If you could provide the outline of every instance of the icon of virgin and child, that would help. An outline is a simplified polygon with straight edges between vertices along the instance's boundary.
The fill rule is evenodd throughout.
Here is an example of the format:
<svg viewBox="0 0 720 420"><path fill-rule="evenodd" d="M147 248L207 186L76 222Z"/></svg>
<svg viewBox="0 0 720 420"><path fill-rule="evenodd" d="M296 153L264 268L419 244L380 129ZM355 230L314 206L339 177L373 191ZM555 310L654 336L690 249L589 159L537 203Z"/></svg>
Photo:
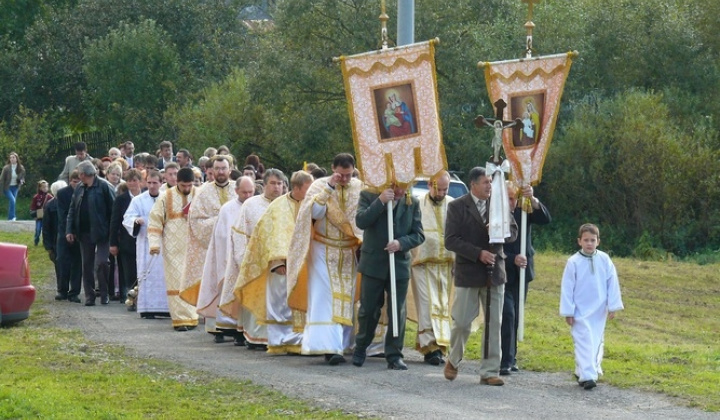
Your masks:
<svg viewBox="0 0 720 420"><path fill-rule="evenodd" d="M412 96L411 84L389 88L379 89L375 91L376 105L378 108L378 116L384 130L380 135L383 139L400 137L416 133L417 129L414 110L414 102Z"/></svg>

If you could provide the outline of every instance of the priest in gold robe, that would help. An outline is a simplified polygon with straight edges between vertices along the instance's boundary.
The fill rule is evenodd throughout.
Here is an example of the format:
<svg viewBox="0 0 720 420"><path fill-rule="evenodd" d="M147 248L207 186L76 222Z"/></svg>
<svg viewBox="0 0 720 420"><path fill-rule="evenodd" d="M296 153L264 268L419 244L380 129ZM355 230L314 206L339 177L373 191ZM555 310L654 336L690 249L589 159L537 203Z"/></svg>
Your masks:
<svg viewBox="0 0 720 420"><path fill-rule="evenodd" d="M290 249L295 222L300 205L314 178L307 172L299 171L292 174L290 181L291 191L272 202L255 227L247 247L234 292L241 306L251 311L258 323L266 325L268 341L268 354L300 354L303 323L303 313L289 309L287 302L287 287L286 274L287 256Z"/></svg>
<svg viewBox="0 0 720 420"><path fill-rule="evenodd" d="M155 203L150 213L148 231L149 251L151 255L157 255L163 250L165 280L168 298L168 304L173 326L176 331L187 331L195 328L198 324L198 316L194 306L180 299L179 294L184 270L188 232L187 218L190 205L196 192L194 185L194 172L188 168L182 168L177 175L177 185L166 190Z"/></svg>
<svg viewBox="0 0 720 420"><path fill-rule="evenodd" d="M182 283L180 290L180 298L193 306L197 305L198 298L206 256L220 212L221 207L226 203L238 197L235 191L235 181L229 180L230 170L230 162L224 155L217 155L212 158L213 164L214 181L202 184L198 189L188 215L188 241L185 259L185 266Z"/></svg>
<svg viewBox="0 0 720 420"><path fill-rule="evenodd" d="M429 192L420 201L420 208L425 239L424 243L412 250L413 259L411 270L411 290L413 298L408 307L408 318L417 322L416 348L424 357L425 362L434 365L442 364L450 342L450 297L452 290L452 269L454 261L454 253L445 249L444 236L444 229L448 203L454 199L447 195L450 183L450 175L444 170L429 181Z"/></svg>
<svg viewBox="0 0 720 420"><path fill-rule="evenodd" d="M198 314L205 317L205 328L208 333L214 334L216 343L223 342L226 335L238 338L236 321L217 310L220 298L226 265L229 234L235 221L238 217L243 203L248 199L253 196L255 189L254 181L247 177L240 177L235 184L236 198L229 201L221 207L219 214L207 252L203 269L202 279L196 306ZM198 202L198 196L194 201Z"/></svg>
<svg viewBox="0 0 720 420"><path fill-rule="evenodd" d="M306 312L306 321L302 341L302 354L323 354L330 366L345 362L343 354L354 346L353 320L355 299L358 292L356 252L361 241L362 231L356 227L355 219L362 182L354 177L355 161L352 155L343 152L335 157L332 165L333 175L315 180L311 186L300 208L292 240L293 245L288 258L288 273L289 307Z"/></svg>
<svg viewBox="0 0 720 420"><path fill-rule="evenodd" d="M265 187L262 195L257 195L246 200L242 207L239 215L230 232L226 270L219 307L222 312L237 320L237 330L243 332L246 346L250 349L267 349L267 333L265 325L259 324L251 311L241 305L234 293L241 266L247 250L249 241L258 222L272 202L283 194L285 175L277 169L267 169L263 176Z"/></svg>

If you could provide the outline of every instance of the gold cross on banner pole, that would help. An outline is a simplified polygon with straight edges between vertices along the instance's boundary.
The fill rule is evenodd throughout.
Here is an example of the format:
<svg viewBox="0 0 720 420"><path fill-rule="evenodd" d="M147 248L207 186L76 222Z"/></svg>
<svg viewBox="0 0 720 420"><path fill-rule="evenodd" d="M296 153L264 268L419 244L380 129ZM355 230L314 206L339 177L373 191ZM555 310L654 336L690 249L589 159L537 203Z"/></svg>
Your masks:
<svg viewBox="0 0 720 420"><path fill-rule="evenodd" d="M381 22L381 46L382 50L388 49L388 42L387 21L390 19L386 12L385 4L385 0L381 0L381 15L378 17Z"/></svg>
<svg viewBox="0 0 720 420"><path fill-rule="evenodd" d="M527 21L524 26L527 32L526 43L526 58L532 58L532 54L533 46L532 48L533 36L533 30L536 25L532 22L533 16L533 8L534 4L538 3L542 0L520 0L524 3L528 3L528 16Z"/></svg>

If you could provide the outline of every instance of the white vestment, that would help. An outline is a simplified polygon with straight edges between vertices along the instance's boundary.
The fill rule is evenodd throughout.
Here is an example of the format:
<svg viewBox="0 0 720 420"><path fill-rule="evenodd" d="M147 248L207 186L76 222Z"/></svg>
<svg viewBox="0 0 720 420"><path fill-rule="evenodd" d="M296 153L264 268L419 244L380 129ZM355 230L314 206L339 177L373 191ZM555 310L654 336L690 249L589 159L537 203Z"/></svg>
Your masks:
<svg viewBox="0 0 720 420"><path fill-rule="evenodd" d="M346 188L338 185L332 190L327 183L328 178L322 178L315 181L309 189L299 212L293 237L293 246L288 257L288 277L289 303L291 308L307 312L302 341L302 354L342 354L354 347L354 339L355 297L358 292L356 252L361 241L362 231L356 227L355 219L362 182L353 178Z"/></svg>
<svg viewBox="0 0 720 420"><path fill-rule="evenodd" d="M444 234L444 228L447 215L447 206L454 199L449 196L444 197L439 203L435 203L427 193L420 201L420 207L425 241L419 246L412 250L413 260L411 270L411 282L412 302L408 306L408 317L418 323L416 342L416 349L425 355L440 349L444 354L450 343L451 314L450 309L450 297L452 293L453 282L452 271L454 260L454 253L445 249Z"/></svg>
<svg viewBox="0 0 720 420"><path fill-rule="evenodd" d="M560 315L564 317L574 317L574 323L571 329L574 344L576 368L575 372L581 382L589 380L597 381L598 376L602 374L601 364L603 355L604 337L604 331L608 312L615 312L624 309L621 297L619 282L615 267L607 253L598 250L593 256L586 256L578 252L568 259L563 275L561 288Z"/></svg>
<svg viewBox="0 0 720 420"><path fill-rule="evenodd" d="M159 255L152 258L149 253L149 244L147 234L147 227L149 223L149 214L156 200L159 196L154 198L146 191L132 199L123 217L123 225L130 235L136 236L136 250L137 272L139 282L138 287L137 312L141 314L146 313L161 313L165 314L169 312L162 257L162 248ZM134 221L138 218L143 218L143 225L136 225ZM139 229L135 235L135 226L139 226Z"/></svg>
<svg viewBox="0 0 720 420"><path fill-rule="evenodd" d="M221 325L231 323L233 331L236 326L234 320L217 310L219 303L227 261L227 247L229 235L233 224L239 215L242 204L236 197L221 207L218 218L206 255L200 289L196 307L199 314L205 317L205 329L209 332L218 332L216 326L216 320L220 320Z"/></svg>
<svg viewBox="0 0 720 420"><path fill-rule="evenodd" d="M240 305L234 293L238 277L248 242L255 226L272 201L262 195L250 197L245 201L234 224L230 233L226 268L219 307L221 311L237 320L237 330L243 332L247 343L267 345L267 330L265 325L260 325L252 313ZM217 328L222 327L218 323Z"/></svg>
<svg viewBox="0 0 720 420"><path fill-rule="evenodd" d="M237 198L235 190L235 181L229 181L226 185L220 186L213 182L204 183L197 191L188 214L188 242L185 259L185 266L180 293L181 298L192 305L197 306L204 268L209 247L212 241L213 232L218 219L221 207L226 203Z"/></svg>
<svg viewBox="0 0 720 420"><path fill-rule="evenodd" d="M180 192L177 186L169 189L157 199L150 212L148 228L148 240L151 251L162 248L164 250L163 259L168 301L173 327L196 327L198 323L198 317L195 307L184 301L179 296L184 267L188 235L187 214L187 207L191 202L196 190L192 187L191 192L186 195Z"/></svg>

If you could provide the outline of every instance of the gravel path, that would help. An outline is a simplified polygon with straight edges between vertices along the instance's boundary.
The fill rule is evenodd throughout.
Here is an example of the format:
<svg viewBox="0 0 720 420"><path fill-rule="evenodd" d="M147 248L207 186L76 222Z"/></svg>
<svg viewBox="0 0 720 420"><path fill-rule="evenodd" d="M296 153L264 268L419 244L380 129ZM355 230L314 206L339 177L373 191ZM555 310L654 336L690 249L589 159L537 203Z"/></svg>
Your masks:
<svg viewBox="0 0 720 420"><path fill-rule="evenodd" d="M135 313L127 312L124 305L114 302L106 306L85 307L79 304L52 301L53 290L40 290L38 298L52 302L47 308L58 326L81 330L88 339L98 342L122 345L140 356L167 360L208 372L253 382L308 401L313 405L329 409L339 409L363 417L373 416L400 419L484 419L533 419L544 418L561 419L594 418L617 419L719 419L720 415L682 407L670 398L657 394L623 390L603 384L589 392L574 384L569 374L522 372L510 376L503 387L479 386L478 362L466 361L461 365L459 377L451 383L443 378L442 368L424 364L419 354L412 350L406 351L409 371L387 371L384 359L369 358L361 369L348 364L332 367L326 365L322 357L275 356L234 346L230 341L216 345L202 327L187 333L174 332L167 319L143 320Z"/></svg>

